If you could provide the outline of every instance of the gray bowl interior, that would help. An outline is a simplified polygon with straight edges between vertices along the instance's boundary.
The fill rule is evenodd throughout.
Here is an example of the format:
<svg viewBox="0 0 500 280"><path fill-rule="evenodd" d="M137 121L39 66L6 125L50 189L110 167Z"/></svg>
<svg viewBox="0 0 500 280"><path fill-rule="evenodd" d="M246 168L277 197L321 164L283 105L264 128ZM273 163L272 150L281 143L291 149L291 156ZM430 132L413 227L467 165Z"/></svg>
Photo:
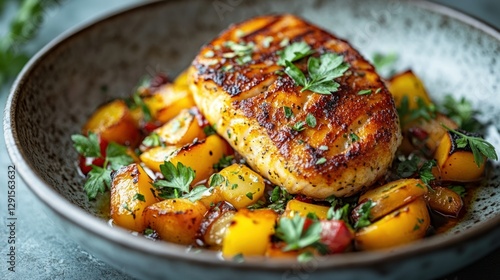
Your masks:
<svg viewBox="0 0 500 280"><path fill-rule="evenodd" d="M167 72L173 77L187 67L201 46L230 24L255 15L284 12L297 14L349 41L369 59L376 52L398 52L400 59L396 65L397 71L411 68L421 77L432 97L440 102L446 92L458 97L465 96L484 113L481 117L483 121L490 121L487 138L500 152L500 101L496 95L500 81L500 45L498 32L467 18L462 21L455 19L461 16L449 10L425 3L415 4L403 2L372 1L368 4L345 0L327 1L289 1L227 1L225 6L217 6L221 1L200 1L188 0L149 4L105 19L97 24L90 25L53 43L34 58L17 81L10 100L11 106L6 114L6 132L13 137L8 143L16 143L9 150L25 169L31 169L39 184L33 185L29 176L20 171L27 183L37 193L50 189L72 204L95 216L99 216L95 204L88 201L82 189L84 179L78 174L76 166L77 155L72 146L70 135L80 132L81 127L96 107L111 99L130 95L141 77L160 71ZM490 165L488 180L482 184L474 200L473 208L463 221L446 234L452 237L466 233L474 237L473 229L491 230L500 224L500 170L497 163ZM435 244L430 240L429 246L422 243L423 247L431 247ZM439 241L445 241L446 236L441 236ZM332 265L332 260L324 266Z"/></svg>

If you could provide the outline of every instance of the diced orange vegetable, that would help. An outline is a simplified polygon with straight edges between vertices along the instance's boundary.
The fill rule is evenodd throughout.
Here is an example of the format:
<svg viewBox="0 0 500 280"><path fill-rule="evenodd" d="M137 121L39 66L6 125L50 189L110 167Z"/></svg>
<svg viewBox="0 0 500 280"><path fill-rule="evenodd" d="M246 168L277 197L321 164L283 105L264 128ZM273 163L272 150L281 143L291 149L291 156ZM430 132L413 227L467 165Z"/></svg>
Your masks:
<svg viewBox="0 0 500 280"><path fill-rule="evenodd" d="M295 215L298 214L303 217L307 217L308 213L313 213L320 219L326 219L328 211L330 207L326 206L318 205L305 202L294 199L290 199L287 204L283 215L287 217L291 218Z"/></svg>
<svg viewBox="0 0 500 280"><path fill-rule="evenodd" d="M397 107L400 107L402 98L406 95L408 97L409 107L410 110L417 109L418 105L417 101L419 99L423 100L426 105L432 104L432 102L426 91L424 86L421 80L410 70L407 71L394 76L389 80L388 87L389 90L393 96Z"/></svg>
<svg viewBox="0 0 500 280"><path fill-rule="evenodd" d="M458 217L463 206L463 201L459 194L458 194L452 190L445 187L435 186L432 190L425 194L425 198L430 208L444 215L450 216L455 218Z"/></svg>
<svg viewBox="0 0 500 280"><path fill-rule="evenodd" d="M439 171L439 179L446 181L459 181L466 182L479 180L482 176L484 172L486 158L483 162L480 162L480 167L478 167L474 159L473 153L469 150L458 148L451 132L447 132L443 137L434 155Z"/></svg>
<svg viewBox="0 0 500 280"><path fill-rule="evenodd" d="M156 231L161 239L167 241L186 245L193 244L196 238L196 234L198 230L204 215L207 210L205 206L198 201L193 202L188 199L182 198L177 198L175 199L168 199L158 202L147 207L143 214L144 216L144 226L152 229Z"/></svg>
<svg viewBox="0 0 500 280"><path fill-rule="evenodd" d="M359 201L360 202L367 200L372 200L374 206L371 208L370 213L371 220L376 220L397 209L407 204L424 195L428 190L426 185L420 179L401 179L396 181L390 182L384 185L371 190L360 196Z"/></svg>
<svg viewBox="0 0 500 280"><path fill-rule="evenodd" d="M224 257L232 257L241 253L244 256L263 256L270 244L270 238L274 233L275 222L278 216L273 210L267 209L250 210L246 209L240 209L235 214L223 240L222 245L222 253Z"/></svg>
<svg viewBox="0 0 500 280"><path fill-rule="evenodd" d="M421 197L410 203L392 212L381 219L357 231L355 235L355 239L356 247L360 250L373 250L398 246L409 243L424 237L430 224L430 218L425 200Z"/></svg>
<svg viewBox="0 0 500 280"><path fill-rule="evenodd" d="M190 143L195 139L201 140L205 138L205 134L195 118L195 116L187 109L183 109L177 116L172 119L162 126L155 130L153 132L158 134L162 142L168 145L178 145L176 146L184 145Z"/></svg>
<svg viewBox="0 0 500 280"><path fill-rule="evenodd" d="M245 208L257 202L264 194L265 184L263 178L257 173L246 166L241 164L234 164L225 168L218 173L226 179L219 186L223 198L237 209Z"/></svg>
<svg viewBox="0 0 500 280"><path fill-rule="evenodd" d="M158 201L151 189L151 180L147 174L139 164L135 163L121 168L114 173L111 188L111 197L110 201L111 207L111 217L115 224L133 231L141 232L145 229L142 214L145 208Z"/></svg>
<svg viewBox="0 0 500 280"><path fill-rule="evenodd" d="M102 138L109 142L115 142L119 144L134 146L138 144L140 135L138 127L127 106L123 100L115 100L98 108L92 115L84 126L83 129L83 133L86 134L91 131L97 134Z"/></svg>

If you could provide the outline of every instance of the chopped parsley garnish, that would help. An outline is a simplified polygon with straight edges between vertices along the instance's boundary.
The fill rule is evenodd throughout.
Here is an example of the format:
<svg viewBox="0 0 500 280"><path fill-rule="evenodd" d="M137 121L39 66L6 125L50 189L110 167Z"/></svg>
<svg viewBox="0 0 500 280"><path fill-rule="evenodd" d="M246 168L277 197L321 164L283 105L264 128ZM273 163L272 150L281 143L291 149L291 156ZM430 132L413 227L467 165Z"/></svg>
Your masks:
<svg viewBox="0 0 500 280"><path fill-rule="evenodd" d="M335 209L336 206L334 206L330 207L327 213L327 219L330 220L342 220L348 225L350 224L349 220L350 208L350 204L346 204L341 207Z"/></svg>
<svg viewBox="0 0 500 280"><path fill-rule="evenodd" d="M332 53L325 53L318 58L314 57L310 57L307 65L308 77L296 66L291 62L285 59L285 73L293 79L295 83L303 87L301 91L309 90L316 93L323 94L330 94L337 91L340 86L334 79L342 76L348 69L349 65L343 61L343 56Z"/></svg>
<svg viewBox="0 0 500 280"><path fill-rule="evenodd" d="M315 164L318 165L320 165L326 163L327 159L326 161L326 158L322 157L318 159Z"/></svg>
<svg viewBox="0 0 500 280"><path fill-rule="evenodd" d="M165 146L160 137L157 133L153 132L144 138L143 142L142 140L142 145L143 145L147 147L152 147Z"/></svg>
<svg viewBox="0 0 500 280"><path fill-rule="evenodd" d="M202 185L200 185L195 187L191 190L191 191L183 196L183 197L188 199L192 202L194 202L201 199L202 198L204 193L208 191L211 192L213 189L213 187L208 188Z"/></svg>
<svg viewBox="0 0 500 280"><path fill-rule="evenodd" d="M427 185L429 185L431 181L435 179L435 178L432 172L432 168L437 165L435 160L429 160L422 162L424 160L414 155L411 155L406 158L402 158L398 164L397 169L397 174L402 178L406 178L418 175L421 180Z"/></svg>
<svg viewBox="0 0 500 280"><path fill-rule="evenodd" d="M471 150L473 154L476 165L480 167L486 157L494 160L499 160L494 146L490 143L480 137L469 135L463 132L458 131L450 128L443 124L442 124L448 131L455 134L461 138L456 139L456 144L458 148L464 148L468 146Z"/></svg>
<svg viewBox="0 0 500 280"><path fill-rule="evenodd" d="M190 184L191 184L195 177L195 171L190 167L186 167L180 162L178 162L176 167L172 162L166 161L160 165L160 169L165 179L155 181L153 184L159 191L159 196L163 198L177 198L189 193Z"/></svg>
<svg viewBox="0 0 500 280"><path fill-rule="evenodd" d="M359 136L352 132L349 134L349 136L351 141L354 142L358 141L360 139Z"/></svg>
<svg viewBox="0 0 500 280"><path fill-rule="evenodd" d="M252 59L252 54L254 50L255 45L253 42L243 43L245 42L237 43L233 41L227 41L226 43L225 41L225 46L229 48L232 52L227 52L223 54L223 57L228 58L232 58L236 57L236 62L241 65L250 62Z"/></svg>
<svg viewBox="0 0 500 280"><path fill-rule="evenodd" d="M219 162L213 165L213 167L215 171L219 171L233 164L234 158L234 156L232 155L223 155L222 159L221 157L219 161Z"/></svg>
<svg viewBox="0 0 500 280"><path fill-rule="evenodd" d="M204 132L207 137L211 135L216 134L216 131L214 127L210 125L207 125L203 127L203 130Z"/></svg>
<svg viewBox="0 0 500 280"><path fill-rule="evenodd" d="M127 103L130 109L140 108L143 114L144 122L148 122L152 120L152 115L150 110L141 97L139 89L143 86L138 86L137 89L132 96L126 103ZM145 81L142 81L141 84L145 84ZM149 80L147 80L148 82L149 84Z"/></svg>
<svg viewBox="0 0 500 280"><path fill-rule="evenodd" d="M377 72L379 72L385 69L387 69L391 68L398 59L398 55L395 53L384 54L378 53L373 54L372 63L373 64ZM395 70L392 70L388 73L392 74Z"/></svg>
<svg viewBox="0 0 500 280"><path fill-rule="evenodd" d="M92 165L92 169L87 175L87 179L84 185L84 189L86 192L89 200L95 199L98 193L103 193L110 188L111 182L111 172L132 163L133 161L132 157L127 152L127 148L111 141L106 148L106 156L104 160L103 167ZM84 156L93 157L101 157L99 141L97 137L94 133L90 132L88 137L81 135L72 135L73 144L76 150Z"/></svg>
<svg viewBox="0 0 500 280"><path fill-rule="evenodd" d="M293 62L301 59L310 55L314 53L315 52L311 48L306 42L302 41L300 42L296 42L289 45L285 48L282 50L278 52L279 58L277 62L278 65L282 66L286 66L286 61Z"/></svg>
<svg viewBox="0 0 500 280"><path fill-rule="evenodd" d="M465 187L460 185L452 185L454 186L449 186L448 188L456 193L462 197L464 197L465 196L467 192Z"/></svg>
<svg viewBox="0 0 500 280"><path fill-rule="evenodd" d="M286 251L296 250L300 249L305 248L319 242L321 236L321 232L322 228L320 222L313 220L309 227L304 231L304 226L306 218L302 217L299 215L295 215L291 218L285 217L281 217L275 232L276 237L286 242L287 245L281 250Z"/></svg>
<svg viewBox="0 0 500 280"><path fill-rule="evenodd" d="M141 193L136 193L133 197L134 200L139 200L145 202L145 198L144 195L140 194Z"/></svg>
<svg viewBox="0 0 500 280"><path fill-rule="evenodd" d="M294 116L293 112L291 108L287 106L283 106L284 114L285 114L285 118L288 119L292 118Z"/></svg>
<svg viewBox="0 0 500 280"><path fill-rule="evenodd" d="M226 178L222 175L218 173L215 173L210 177L209 182L210 187L214 187L223 184L226 180Z"/></svg>
<svg viewBox="0 0 500 280"><path fill-rule="evenodd" d="M322 145L317 148L320 150L325 151L329 150L328 146L324 145Z"/></svg>
<svg viewBox="0 0 500 280"><path fill-rule="evenodd" d="M358 95L367 95L372 93L372 90L370 89L366 89L364 90L360 90L358 93Z"/></svg>
<svg viewBox="0 0 500 280"><path fill-rule="evenodd" d="M289 200L293 198L293 196L286 191L287 190L281 188L277 185L273 190L269 198L269 202L271 203L268 207L276 212L280 212L279 213L283 212Z"/></svg>
<svg viewBox="0 0 500 280"><path fill-rule="evenodd" d="M262 46L265 48L269 48L271 44L274 40L274 37L270 36L266 36L268 37L263 38L262 42Z"/></svg>
<svg viewBox="0 0 500 280"><path fill-rule="evenodd" d="M317 121L315 117L315 116L310 113L309 112L306 116L306 123L309 127L313 128L316 127L317 123Z"/></svg>
<svg viewBox="0 0 500 280"><path fill-rule="evenodd" d="M251 200L253 200L253 193L251 192L247 192L246 194L247 195L245 196Z"/></svg>
<svg viewBox="0 0 500 280"><path fill-rule="evenodd" d="M420 119L427 121L429 121L436 118L436 114L437 110L434 104L428 104L420 97L417 98L417 108L412 110L409 105L409 98L405 95L401 100L400 106L397 109L401 122L401 127L413 121Z"/></svg>
<svg viewBox="0 0 500 280"><path fill-rule="evenodd" d="M80 154L85 157L101 157L100 147L99 142L98 136L94 133L93 132L89 132L87 138L83 135L77 134L71 136L71 138L73 142L73 146L77 151Z"/></svg>
<svg viewBox="0 0 500 280"><path fill-rule="evenodd" d="M354 226L355 230L360 228L365 227L371 224L370 217L371 219L371 209L375 206L372 200L368 200L359 208L357 208L357 213L359 216L358 220L355 222Z"/></svg>
<svg viewBox="0 0 500 280"><path fill-rule="evenodd" d="M443 103L440 107L440 111L450 118L462 129L466 131L481 131L483 128L483 126L475 117L479 112L473 109L472 104L467 100L463 97L458 100L454 99L452 95L446 95L444 99Z"/></svg>
<svg viewBox="0 0 500 280"><path fill-rule="evenodd" d="M300 121L296 122L292 127L291 126L292 130L299 132L305 130L305 124L307 124L303 121Z"/></svg>

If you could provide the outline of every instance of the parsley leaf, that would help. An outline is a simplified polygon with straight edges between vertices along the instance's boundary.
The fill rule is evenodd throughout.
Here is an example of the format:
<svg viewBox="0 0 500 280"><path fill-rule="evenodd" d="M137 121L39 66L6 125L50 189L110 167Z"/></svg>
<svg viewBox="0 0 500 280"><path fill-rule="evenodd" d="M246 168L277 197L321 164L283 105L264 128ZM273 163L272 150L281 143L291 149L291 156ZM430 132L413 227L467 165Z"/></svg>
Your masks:
<svg viewBox="0 0 500 280"><path fill-rule="evenodd" d="M440 111L453 120L462 129L466 131L479 131L483 129L483 126L475 117L479 112L473 109L472 104L467 100L463 96L460 100L456 100L449 94L444 97L443 103L440 107Z"/></svg>
<svg viewBox="0 0 500 280"><path fill-rule="evenodd" d="M318 165L320 165L326 163L326 161L327 161L325 157L322 157L318 159L315 164Z"/></svg>
<svg viewBox="0 0 500 280"><path fill-rule="evenodd" d="M111 172L129 164L133 163L133 158L127 154L127 148L114 142L108 144L106 151L106 156L104 160L103 167L92 165L92 169L87 175L87 179L84 185L84 189L86 192L89 200L95 199L98 193L102 193L109 189L111 184ZM88 138L81 135L72 135L72 141L73 139L75 149L83 155L90 157L101 157L100 148L98 138L96 134L90 132Z"/></svg>
<svg viewBox="0 0 500 280"><path fill-rule="evenodd" d="M219 161L219 162L213 165L213 167L215 171L219 171L233 164L234 160L234 156L232 155L224 155Z"/></svg>
<svg viewBox="0 0 500 280"><path fill-rule="evenodd" d="M286 190L281 188L277 185L273 190L268 200L272 203L268 205L268 208L280 213L283 212L289 200L293 198L293 196L289 194Z"/></svg>
<svg viewBox="0 0 500 280"><path fill-rule="evenodd" d="M286 61L293 62L301 59L310 55L314 53L315 52L311 48L306 42L302 41L300 42L296 42L289 45L281 51L278 52L279 58L277 62L278 65L282 66L286 66Z"/></svg>
<svg viewBox="0 0 500 280"><path fill-rule="evenodd" d="M215 173L210 177L209 182L210 187L218 186L219 185L223 184L226 180L226 178L224 176L219 173Z"/></svg>
<svg viewBox="0 0 500 280"><path fill-rule="evenodd" d="M456 193L462 197L466 197L465 196L467 192L465 187L460 185L456 185L452 186L449 186L448 188Z"/></svg>
<svg viewBox="0 0 500 280"><path fill-rule="evenodd" d="M84 185L84 189L86 192L89 200L95 199L98 193L103 193L110 188L111 182L111 170L94 165L89 173L86 181Z"/></svg>
<svg viewBox="0 0 500 280"><path fill-rule="evenodd" d="M172 162L166 161L160 165L160 169L165 179L161 180L157 180L153 185L160 190L160 197L167 198L175 198L179 197L184 194L189 192L190 183L191 184L195 177L195 171L190 167L186 167L180 162L178 162L176 167Z"/></svg>
<svg viewBox="0 0 500 280"><path fill-rule="evenodd" d="M77 134L71 136L71 138L73 142L73 146L77 151L77 152L85 157L101 157L100 146L98 137L95 133L91 132L89 132L87 137Z"/></svg>
<svg viewBox="0 0 500 280"><path fill-rule="evenodd" d="M208 192L212 192L214 188L212 187L208 188L202 185L201 185L194 187L190 192L183 196L183 197L188 199L192 202L194 202L200 200L203 196L204 193L208 191Z"/></svg>
<svg viewBox="0 0 500 280"><path fill-rule="evenodd" d="M308 126L312 128L316 127L317 123L317 121L315 117L315 116L310 113L308 113L306 117L306 123Z"/></svg>
<svg viewBox="0 0 500 280"><path fill-rule="evenodd" d="M296 84L303 87L301 91L309 90L321 94L330 94L337 91L340 85L332 79L342 76L349 67L347 63L343 62L343 56L332 53L325 53L318 58L314 57L310 57L308 61L307 67L309 78L296 66L291 61L287 60L283 61L286 66L284 72L294 80Z"/></svg>
<svg viewBox="0 0 500 280"><path fill-rule="evenodd" d="M294 116L293 112L291 108L287 106L283 106L284 114L285 114L285 118L288 119L292 118Z"/></svg>
<svg viewBox="0 0 500 280"><path fill-rule="evenodd" d="M336 209L335 210L335 206L330 207L327 213L327 219L330 220L343 220L347 225L351 224L349 222L350 204L346 204L341 207Z"/></svg>
<svg viewBox="0 0 500 280"><path fill-rule="evenodd" d="M305 130L305 124L307 124L303 121L300 121L296 123L292 126L292 130L299 132Z"/></svg>
<svg viewBox="0 0 500 280"><path fill-rule="evenodd" d="M281 217L278 224L275 234L278 238L286 242L288 244L282 249L285 251L295 250L307 247L312 245L320 240L321 236L321 232L322 228L320 222L312 220L311 224L304 232L304 226L306 219L299 215L295 215L291 218L285 217Z"/></svg>
<svg viewBox="0 0 500 280"><path fill-rule="evenodd" d="M485 158L489 158L495 160L499 160L494 146L490 143L483 139L483 138L471 135L467 135L466 132L461 132L457 130L452 129L443 124L442 124L448 131L455 134L460 137L456 141L458 148L470 147L474 157L474 161L479 168L485 159Z"/></svg>
<svg viewBox="0 0 500 280"><path fill-rule="evenodd" d="M355 208L357 209L357 213L359 216L358 220L355 222L354 226L355 230L360 228L365 227L371 224L370 217L371 219L371 209L375 206L372 200L368 200L359 208Z"/></svg>
<svg viewBox="0 0 500 280"><path fill-rule="evenodd" d="M437 165L435 160L429 160L425 162L424 163L421 167L420 166L419 173L420 179L427 185L429 185L431 181L435 179L435 178L432 172L432 168Z"/></svg>
<svg viewBox="0 0 500 280"><path fill-rule="evenodd" d="M367 95L372 93L372 90L370 89L364 89L366 90L362 90L358 91L358 95Z"/></svg>
<svg viewBox="0 0 500 280"><path fill-rule="evenodd" d="M106 160L109 164L112 170L118 170L120 167L125 166L130 164L134 161L133 160L131 156L127 154L127 148L114 142L112 142L108 144L106 151Z"/></svg>
<svg viewBox="0 0 500 280"><path fill-rule="evenodd" d="M205 134L207 137L211 135L216 134L216 132L215 128L211 125L207 125L203 127L203 130Z"/></svg>
<svg viewBox="0 0 500 280"><path fill-rule="evenodd" d="M398 59L398 55L395 53L384 54L380 53L375 53L372 59L372 63L376 69L377 72L389 67L391 67Z"/></svg>
<svg viewBox="0 0 500 280"><path fill-rule="evenodd" d="M144 83L146 83L144 79L137 88L137 89L129 100L126 101L130 109L141 108L145 122L148 122L152 120L152 115L150 110L141 97L140 89Z"/></svg>
<svg viewBox="0 0 500 280"><path fill-rule="evenodd" d="M243 43L245 42L237 43L233 41L227 41L224 45L229 48L232 52L227 52L223 54L223 57L228 58L232 58L236 57L236 62L241 65L250 62L252 59L252 54L255 47L255 45L253 42Z"/></svg>
<svg viewBox="0 0 500 280"><path fill-rule="evenodd" d="M417 98L417 108L412 110L409 106L409 97L406 95L402 97L400 105L397 109L398 114L400 118L401 124L402 127L411 122L420 119L427 121L429 121L436 118L436 114L437 110L436 106L433 104L426 104L425 100L420 97Z"/></svg>
<svg viewBox="0 0 500 280"><path fill-rule="evenodd" d="M146 136L142 142L142 146L143 145L147 147L156 147L160 146L163 147L165 146L160 137L156 132L154 132Z"/></svg>

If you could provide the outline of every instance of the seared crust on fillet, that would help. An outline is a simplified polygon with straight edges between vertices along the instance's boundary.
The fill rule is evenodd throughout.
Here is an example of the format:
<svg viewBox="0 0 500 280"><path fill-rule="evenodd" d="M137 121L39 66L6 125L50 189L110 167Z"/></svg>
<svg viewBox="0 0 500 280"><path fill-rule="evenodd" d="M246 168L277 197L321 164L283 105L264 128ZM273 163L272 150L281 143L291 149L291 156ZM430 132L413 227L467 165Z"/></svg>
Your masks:
<svg viewBox="0 0 500 280"><path fill-rule="evenodd" d="M325 198L331 195L339 197L350 196L370 186L386 172L393 159L401 140L399 121L393 99L374 69L361 55L346 42L299 18L291 15L275 15L258 17L232 26L211 42L202 48L189 70L190 87L197 105L219 134L225 138L237 152L244 156L250 166L274 183L287 189L290 193L301 194L315 198ZM283 73L284 67L277 65L278 53L287 41L291 43L304 41L315 50L314 57L326 52L332 52L343 56L350 66L343 76L336 79L341 87L330 95L323 95L306 90L301 93L301 88L287 75ZM306 119L307 114L312 114L318 122L314 128L307 125L301 132L291 129L295 124ZM227 41L254 47L247 53L236 52ZM294 63L305 72L307 57ZM284 106L291 107L294 117L285 118ZM359 95L360 90L372 89L371 94Z"/></svg>

